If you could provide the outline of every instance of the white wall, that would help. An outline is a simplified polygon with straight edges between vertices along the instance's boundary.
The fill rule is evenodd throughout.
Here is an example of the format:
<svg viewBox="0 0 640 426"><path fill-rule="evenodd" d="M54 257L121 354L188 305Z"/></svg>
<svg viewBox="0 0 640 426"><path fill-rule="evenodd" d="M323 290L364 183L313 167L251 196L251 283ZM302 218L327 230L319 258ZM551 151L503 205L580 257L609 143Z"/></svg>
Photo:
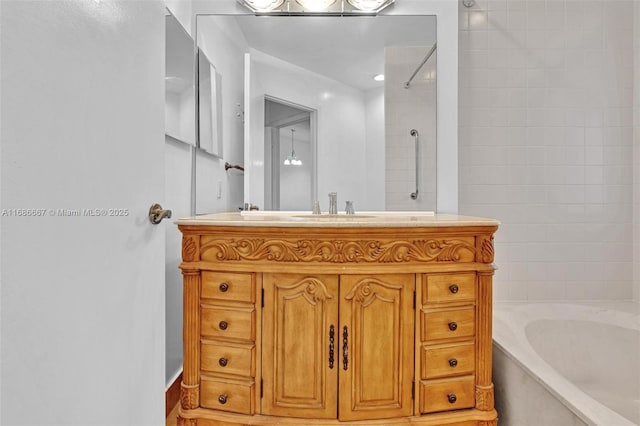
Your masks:
<svg viewBox="0 0 640 426"><path fill-rule="evenodd" d="M2 376L0 380L1 425L159 425L164 423L164 227L170 223L154 226L147 221L150 204L164 201L163 139L164 127L164 13L162 1L21 1L1 1L0 31L2 72L0 86L2 155L0 201L1 209L46 208L46 217L1 216L1 300ZM129 212L126 216L60 216L56 209L122 209Z"/></svg>
<svg viewBox="0 0 640 426"><path fill-rule="evenodd" d="M280 210L285 211L293 211L310 210L311 206L309 202L310 197L312 156L309 131L310 131L309 121L292 126L282 127L280 130L280 141L279 145L280 149L279 161L280 167ZM291 154L291 129L293 126L296 130L294 137L294 146L296 157L304 163L299 166L287 166L283 165L284 160Z"/></svg>
<svg viewBox="0 0 640 426"><path fill-rule="evenodd" d="M379 88L370 90L365 93L366 141L366 193L366 210L375 211L384 211L386 208L386 201L385 186L386 174L380 172L384 170L386 166L385 133L385 125L384 86ZM354 207L360 209L356 204Z"/></svg>
<svg viewBox="0 0 640 426"><path fill-rule="evenodd" d="M222 145L222 159L202 152L197 152L196 175L196 205L198 214L211 213L223 211L237 211L243 204L243 175L237 170L224 171L224 163L244 164L243 135L243 118L241 114L244 108L244 79L242 71L244 67L244 53L248 48L243 36L237 27L230 24L229 20L208 17L198 18L198 45L206 54L220 76L221 89ZM217 198L219 184L222 188L221 198ZM194 2L194 13L198 11L196 2ZM207 22L215 22L215 25L208 25Z"/></svg>
<svg viewBox="0 0 640 426"><path fill-rule="evenodd" d="M328 192L338 192L339 202L353 199L356 209L369 209L361 194L365 194L366 158L361 154L365 152L365 101L364 92L252 49L252 56L256 65L255 70L262 88L267 95L313 109L317 111L317 130L318 196L323 211L328 210Z"/></svg>
<svg viewBox="0 0 640 426"><path fill-rule="evenodd" d="M460 8L460 213L496 217L503 223L496 237L496 262L500 267L495 280L495 294L497 299L627 299L632 297L632 239L633 167L632 163L633 5L631 1L594 1L590 2L517 0L495 1L478 0L472 9Z"/></svg>

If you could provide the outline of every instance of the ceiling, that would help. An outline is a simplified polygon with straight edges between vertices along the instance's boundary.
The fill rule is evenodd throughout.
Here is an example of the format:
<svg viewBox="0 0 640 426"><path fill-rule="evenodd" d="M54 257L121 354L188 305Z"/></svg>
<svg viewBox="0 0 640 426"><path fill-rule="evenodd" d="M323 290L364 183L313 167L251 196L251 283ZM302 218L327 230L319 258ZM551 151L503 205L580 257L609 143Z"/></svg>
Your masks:
<svg viewBox="0 0 640 426"><path fill-rule="evenodd" d="M436 41L436 16L401 16L395 15L330 17L326 16L263 16L243 15L234 16L250 47L362 90L381 87L383 83L375 82L373 76L384 71L384 47L395 46L424 46L431 47ZM415 62L417 67L424 57L416 57Z"/></svg>

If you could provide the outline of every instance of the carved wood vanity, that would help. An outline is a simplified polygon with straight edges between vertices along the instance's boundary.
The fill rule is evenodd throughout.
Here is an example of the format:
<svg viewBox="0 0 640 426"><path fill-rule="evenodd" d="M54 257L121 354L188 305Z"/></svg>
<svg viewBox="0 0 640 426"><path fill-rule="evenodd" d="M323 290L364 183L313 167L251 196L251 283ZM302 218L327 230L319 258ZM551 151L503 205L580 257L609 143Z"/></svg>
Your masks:
<svg viewBox="0 0 640 426"><path fill-rule="evenodd" d="M447 215L405 215L322 218L228 213L178 220L183 237L184 315L184 366L178 424L191 426L234 425L423 425L496 426L491 377L491 331L493 258L493 234L499 225L495 220Z"/></svg>

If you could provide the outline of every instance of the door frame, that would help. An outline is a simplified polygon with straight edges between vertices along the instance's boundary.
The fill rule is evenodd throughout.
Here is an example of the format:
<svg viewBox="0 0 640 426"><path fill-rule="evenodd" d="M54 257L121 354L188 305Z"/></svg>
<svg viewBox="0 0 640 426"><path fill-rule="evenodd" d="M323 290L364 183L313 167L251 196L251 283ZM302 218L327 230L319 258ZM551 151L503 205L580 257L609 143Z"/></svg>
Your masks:
<svg viewBox="0 0 640 426"><path fill-rule="evenodd" d="M274 148L274 141L279 146L279 138L280 128L293 125L307 120L307 115L310 123L310 136L311 168L311 178L309 208L310 210L314 201L318 199L318 179L317 128L318 113L316 109L299 104L280 98L271 95L265 94L264 99L265 113L267 102L272 102L303 111L304 115L295 116L275 123L277 125L267 127L265 122L265 129L273 128L278 130L275 132L271 131L270 149L269 155L266 155L267 146L267 139L265 136L265 186L264 191L265 197L265 210L272 210L279 209L279 195L280 197L279 184L280 166L278 157ZM274 190L276 181L278 190ZM274 198L278 196L277 202Z"/></svg>

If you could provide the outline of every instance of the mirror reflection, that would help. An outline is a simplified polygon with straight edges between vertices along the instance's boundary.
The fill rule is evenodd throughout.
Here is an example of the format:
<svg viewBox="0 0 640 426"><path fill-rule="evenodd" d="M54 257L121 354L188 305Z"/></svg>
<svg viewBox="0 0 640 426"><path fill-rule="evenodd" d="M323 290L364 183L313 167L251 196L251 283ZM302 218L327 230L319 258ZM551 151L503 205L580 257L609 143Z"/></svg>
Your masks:
<svg viewBox="0 0 640 426"><path fill-rule="evenodd" d="M165 133L175 139L191 144L195 144L195 106L194 61L193 57L194 47L194 41L173 15L167 10L165 14L165 32L166 42L165 71Z"/></svg>
<svg viewBox="0 0 640 426"><path fill-rule="evenodd" d="M220 117L221 107L221 98L218 93L221 83L221 79L214 66L201 49L198 49L198 112L199 116L198 127L199 134L198 143L200 148L209 153L218 156L222 156L222 123Z"/></svg>
<svg viewBox="0 0 640 426"><path fill-rule="evenodd" d="M323 212L328 208L328 192L337 192L340 210L346 200L353 200L355 210L436 210L436 17L387 15L350 17L300 16L207 15L198 17L198 44L205 43L210 50L229 53L232 48L243 52L244 86L245 202L270 210L310 210L314 201L319 200ZM282 121L274 123L270 110L274 103L295 109ZM298 166L284 165L293 150L303 163ZM308 121L286 124L305 111Z"/></svg>

